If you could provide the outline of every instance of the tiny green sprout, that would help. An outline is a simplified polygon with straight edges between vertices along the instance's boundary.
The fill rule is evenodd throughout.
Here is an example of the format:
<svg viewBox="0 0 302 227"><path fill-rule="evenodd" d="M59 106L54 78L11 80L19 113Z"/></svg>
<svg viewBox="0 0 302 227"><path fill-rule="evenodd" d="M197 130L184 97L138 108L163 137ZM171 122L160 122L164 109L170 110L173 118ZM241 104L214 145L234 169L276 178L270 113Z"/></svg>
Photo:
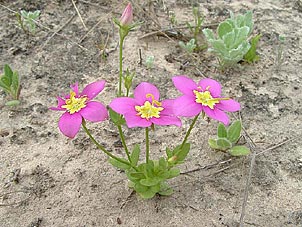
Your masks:
<svg viewBox="0 0 302 227"><path fill-rule="evenodd" d="M189 53L193 53L193 52L196 47L195 40L194 38L192 39L188 42L185 44L184 42L180 41L179 42L179 46L185 50Z"/></svg>
<svg viewBox="0 0 302 227"><path fill-rule="evenodd" d="M170 11L168 12L169 14L169 18L172 26L178 25L176 24L178 23L176 17L176 16L174 11Z"/></svg>
<svg viewBox="0 0 302 227"><path fill-rule="evenodd" d="M21 10L20 13L17 13L16 16L19 24L22 29L26 32L30 32L31 34L35 34L36 32L36 25L35 21L40 15L40 10L37 10L33 12L29 11Z"/></svg>
<svg viewBox="0 0 302 227"><path fill-rule="evenodd" d="M194 19L194 23L193 24L188 22L186 24L189 29L193 34L193 35L195 42L197 48L199 49L198 40L198 35L200 34L200 30L202 26L204 18L203 17L198 7L193 7L192 11Z"/></svg>
<svg viewBox="0 0 302 227"><path fill-rule="evenodd" d="M250 49L251 46L248 39L253 29L252 11L248 11L243 15L238 15L235 17L231 11L231 17L228 19L220 23L217 29L217 35L215 38L214 32L210 29L203 29L203 32L210 46L209 51L214 53L218 57L221 68L231 67L241 60Z"/></svg>
<svg viewBox="0 0 302 227"><path fill-rule="evenodd" d="M0 76L0 87L6 94L11 96L13 100L7 102L6 105L9 106L14 106L19 104L19 98L21 86L20 85L20 78L17 72L12 70L9 65L6 64L4 67L4 74Z"/></svg>
<svg viewBox="0 0 302 227"><path fill-rule="evenodd" d="M217 133L217 138L213 139L214 138L210 138L208 141L209 145L212 149L219 150L226 152L233 156L242 156L250 154L250 150L245 146L240 145L236 145L240 137L241 133L241 127L242 129L241 122L238 120L234 122L227 129L221 122L218 126Z"/></svg>
<svg viewBox="0 0 302 227"><path fill-rule="evenodd" d="M147 56L146 60L145 64L146 62L146 65L147 69L151 69L153 67L154 63L154 56Z"/></svg>
<svg viewBox="0 0 302 227"><path fill-rule="evenodd" d="M259 60L260 58L260 57L257 53L256 51L257 45L261 36L261 34L259 34L251 38L251 46L249 50L244 56L244 60L248 62L249 63L253 63Z"/></svg>

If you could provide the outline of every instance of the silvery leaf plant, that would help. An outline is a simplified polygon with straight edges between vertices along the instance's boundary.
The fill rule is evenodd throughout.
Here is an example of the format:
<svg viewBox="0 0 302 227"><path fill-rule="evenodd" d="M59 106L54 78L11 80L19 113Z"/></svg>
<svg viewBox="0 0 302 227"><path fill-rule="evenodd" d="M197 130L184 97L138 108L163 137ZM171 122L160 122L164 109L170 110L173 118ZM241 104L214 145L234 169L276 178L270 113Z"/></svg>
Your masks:
<svg viewBox="0 0 302 227"><path fill-rule="evenodd" d="M248 11L243 15L239 15L235 16L231 11L230 18L220 23L217 29L217 35L216 37L212 29L203 29L203 33L207 40L210 47L209 51L214 53L218 57L220 65L222 69L233 66L238 62L243 59L244 55L248 52L251 46L248 40L249 37L252 32L253 28L252 12Z"/></svg>

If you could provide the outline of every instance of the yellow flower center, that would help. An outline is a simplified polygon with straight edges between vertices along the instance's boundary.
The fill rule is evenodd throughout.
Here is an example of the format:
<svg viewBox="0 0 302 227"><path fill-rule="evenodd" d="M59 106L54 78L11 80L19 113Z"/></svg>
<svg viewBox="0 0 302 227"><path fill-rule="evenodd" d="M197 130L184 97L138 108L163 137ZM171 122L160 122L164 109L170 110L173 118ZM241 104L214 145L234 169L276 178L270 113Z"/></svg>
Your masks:
<svg viewBox="0 0 302 227"><path fill-rule="evenodd" d="M86 105L87 97L83 97L77 98L74 96L76 95L75 92L71 91L70 94L70 98L65 100L65 104L67 105L63 105L62 108L66 108L69 113L72 114L76 112L79 112L82 108L86 107Z"/></svg>
<svg viewBox="0 0 302 227"><path fill-rule="evenodd" d="M199 103L203 105L203 106L207 106L211 109L214 109L215 104L219 103L220 100L229 100L229 98L213 98L208 90L211 87L207 87L206 89L207 90L203 92L195 90L192 92L195 94L196 98L196 103ZM197 87L200 89L201 89L201 87Z"/></svg>
<svg viewBox="0 0 302 227"><path fill-rule="evenodd" d="M148 102L150 101L145 101L144 105L140 106L135 106L135 110L138 112L137 115L148 120L153 117L158 118L160 117L160 113L164 108L161 107L162 103L154 99L154 96L151 94L147 94L146 97L147 98L151 97L152 99L152 103Z"/></svg>

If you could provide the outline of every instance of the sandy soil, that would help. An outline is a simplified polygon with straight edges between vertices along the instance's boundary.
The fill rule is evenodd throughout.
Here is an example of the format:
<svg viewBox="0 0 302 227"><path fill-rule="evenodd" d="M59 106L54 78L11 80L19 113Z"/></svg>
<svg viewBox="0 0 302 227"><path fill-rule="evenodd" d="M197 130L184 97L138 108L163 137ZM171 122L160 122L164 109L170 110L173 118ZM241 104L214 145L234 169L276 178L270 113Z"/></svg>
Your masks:
<svg viewBox="0 0 302 227"><path fill-rule="evenodd" d="M302 131L301 85L302 75L302 45L301 41L302 27L302 0L206 1L148 1L133 1L135 12L135 20L145 21L144 25L128 37L125 44L125 67L136 71L135 85L142 81L149 81L158 86L163 97L175 97L179 94L173 88L171 76L184 73L197 81L206 76L220 81L224 87L224 94L236 98L243 106L241 114L245 129L257 146L252 150L258 153L289 139L293 140L256 156L249 191L244 190L253 155L243 158L234 158L212 151L207 144L207 139L215 134L217 122L199 121L190 138L192 149L185 164L181 166L182 172L198 168L200 170L187 174L183 174L177 179L170 182L175 191L173 196L142 200L128 188L125 175L108 164L106 156L96 149L82 130L73 141L65 138L57 128L58 114L47 109L56 104L56 95L68 92L68 85L78 80L83 86L98 79L106 79L106 88L97 98L107 105L115 95L118 73L118 33L111 21L112 16L118 17L126 2L100 0L77 1L77 5L85 23L89 30L85 30L71 2L62 0L37 1L23 0L2 0L0 8L0 34L1 68L6 62L22 76L21 105L15 108L2 107L0 111L1 124L0 129L0 227L35 227L146 226L239 226L245 192L249 192L245 207L244 226L277 227L302 226L302 143L299 137ZM178 37L155 35L143 36L160 28L169 28L168 11L174 11L180 28L186 21L192 20L191 7L194 2L205 15L205 24L216 24L229 16L228 11L243 12L249 9L254 12L255 34L262 33L259 49L261 60L253 65L242 64L241 67L224 72L217 70L215 58L204 51L193 57L185 54L178 46L179 39L187 39L189 34L186 29L179 30L184 36ZM152 157L154 158L164 153L165 147L180 141L191 121L184 119L184 128L169 127L157 128L156 133L151 133ZM88 124L105 147L118 155L122 152L121 144L114 126L109 121L98 124ZM14 14L5 7L15 11L41 9L40 25L35 36L28 36L18 27ZM144 137L142 129L124 129L129 147L142 141ZM286 36L283 55L284 59L280 68L276 63L279 35ZM154 67L149 70L139 63L138 49L142 51L143 63L148 55L155 55ZM102 59L98 44L107 41L107 62ZM7 97L1 92L0 102L4 103ZM239 115L230 115L233 119Z"/></svg>

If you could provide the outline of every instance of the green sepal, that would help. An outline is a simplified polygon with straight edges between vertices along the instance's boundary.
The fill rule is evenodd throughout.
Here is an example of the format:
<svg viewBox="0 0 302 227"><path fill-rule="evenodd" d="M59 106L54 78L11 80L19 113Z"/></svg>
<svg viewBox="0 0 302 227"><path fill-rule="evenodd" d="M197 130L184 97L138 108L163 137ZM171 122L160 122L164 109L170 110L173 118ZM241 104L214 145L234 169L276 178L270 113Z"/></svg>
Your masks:
<svg viewBox="0 0 302 227"><path fill-rule="evenodd" d="M227 133L228 137L227 135L228 140L232 143L236 143L240 137L241 131L241 122L238 120L236 120L236 121L232 123L230 127L228 128Z"/></svg>
<svg viewBox="0 0 302 227"><path fill-rule="evenodd" d="M219 138L227 138L227 134L228 136L227 131L227 130L225 126L224 125L224 124L219 123L217 130L217 134Z"/></svg>
<svg viewBox="0 0 302 227"><path fill-rule="evenodd" d="M125 124L125 119L119 114L110 108L109 109L109 114L110 118L115 125L120 126L124 124Z"/></svg>
<svg viewBox="0 0 302 227"><path fill-rule="evenodd" d="M250 154L250 150L245 146L236 146L232 147L229 151L229 154L233 156L244 156Z"/></svg>
<svg viewBox="0 0 302 227"><path fill-rule="evenodd" d="M131 154L131 162L133 166L136 166L138 162L140 154L140 146L137 144L136 144L133 149L132 153Z"/></svg>
<svg viewBox="0 0 302 227"><path fill-rule="evenodd" d="M115 167L123 170L127 170L131 168L130 166L115 159L111 158L109 159L109 163L113 165ZM127 162L127 160L123 158L120 158L123 160Z"/></svg>
<svg viewBox="0 0 302 227"><path fill-rule="evenodd" d="M222 150L226 150L232 147L232 144L228 139L224 138L219 138L216 140L217 146L219 146Z"/></svg>

